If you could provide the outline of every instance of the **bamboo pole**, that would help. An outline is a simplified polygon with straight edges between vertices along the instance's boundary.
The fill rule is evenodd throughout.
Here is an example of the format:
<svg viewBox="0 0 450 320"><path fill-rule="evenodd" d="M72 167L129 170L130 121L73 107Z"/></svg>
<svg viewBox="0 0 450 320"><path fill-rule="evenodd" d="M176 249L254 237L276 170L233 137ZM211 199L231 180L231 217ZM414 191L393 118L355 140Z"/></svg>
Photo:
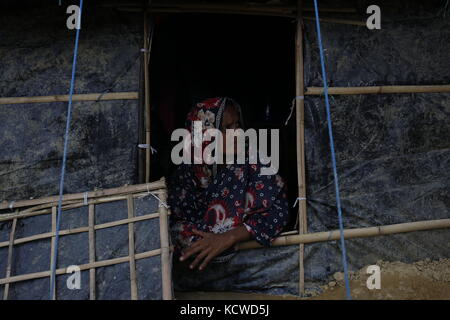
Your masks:
<svg viewBox="0 0 450 320"><path fill-rule="evenodd" d="M252 8L248 9L244 7L230 8L218 8L204 7L192 8L194 7L178 8L174 7L172 8L162 7L158 8L150 7L146 9L135 7L131 7L119 7L117 10L127 12L140 12L144 11L148 13L193 13L216 14L248 15L263 16L271 16L289 18L296 18L297 14L293 11L286 11L266 10L263 8ZM366 26L366 23L362 21L336 18L323 17L319 19L321 22L338 24L342 24L360 26ZM349 13L351 9L345 12L345 8L340 12L335 9L331 9L327 12ZM315 20L315 17L309 16L303 18L306 20Z"/></svg>
<svg viewBox="0 0 450 320"><path fill-rule="evenodd" d="M169 230L167 208L160 203L159 208L160 220L159 218L160 226L160 233L161 255L162 283L163 292L162 293L163 300L172 300L172 285L171 272L170 247ZM166 192L160 195L161 202L165 203L167 199Z"/></svg>
<svg viewBox="0 0 450 320"><path fill-rule="evenodd" d="M119 220L97 225L94 226L94 230L99 230L136 222L148 220L159 217L161 213L154 213L126 219ZM14 245L33 241L38 240L46 239L55 236L55 232L51 231L53 232L49 232L26 237L17 239L14 240ZM81 227L73 229L61 230L59 233L60 236L77 234L78 233L89 232L89 227ZM0 248L5 247L9 245L9 240L4 242L0 242Z"/></svg>
<svg viewBox="0 0 450 320"><path fill-rule="evenodd" d="M4 284L24 281L31 280L48 277L51 275L51 271L44 271L40 272L32 273L27 274L8 277L0 279L0 285ZM117 264L125 263L129 261L129 257L128 256L106 260L98 261L81 265L79 267L81 271L86 270L93 268L105 267ZM149 251L141 253L135 255L135 260L143 259L159 255L161 254L161 249L157 249L155 250ZM66 268L61 268L56 270L56 275L66 274Z"/></svg>
<svg viewBox="0 0 450 320"><path fill-rule="evenodd" d="M209 9L176 8L148 8L145 12L152 13L194 13L217 14L247 15L264 16L271 16L289 18L296 18L297 14L294 12L290 13L286 12L272 12L264 10L245 10L237 9L233 10L229 9ZM366 23L362 21L345 19L333 18L323 17L325 18L320 18L321 22L329 23L350 25L361 26L366 26ZM129 7L123 7L118 9L119 11L130 12L142 12L144 9ZM314 21L316 17L305 17L305 19Z"/></svg>
<svg viewBox="0 0 450 320"><path fill-rule="evenodd" d="M144 85L145 91L144 95L145 107L145 134L147 147L146 151L145 180L148 183L150 180L151 143L151 137L150 132L151 122L150 124L151 119L150 112L151 114L150 99L150 91L149 68L149 52L150 48L149 35L148 28L149 28L147 12L144 12Z"/></svg>
<svg viewBox="0 0 450 320"><path fill-rule="evenodd" d="M101 7L115 7L124 10L135 12L139 12L145 10L148 12L163 13L185 13L189 12L196 13L224 13L256 15L263 15L287 17L296 17L297 6L279 6L257 5L248 5L218 4L194 3L174 3L160 4L154 3L144 9L141 4L125 3L117 3L115 4L102 4ZM320 12L339 13L355 13L358 11L354 8L323 7ZM311 7L304 7L303 11L313 12L315 8Z"/></svg>
<svg viewBox="0 0 450 320"><path fill-rule="evenodd" d="M27 211L27 210L9 214L0 214L0 222L5 221L11 220L15 218L24 218L39 215L47 214L51 213L51 209L43 209L45 210L31 211ZM122 200L126 200L126 195L122 195L118 196L109 196L109 197L93 199L88 201L88 205L91 204L97 204L116 201ZM77 208L82 207L86 205L84 202L78 201L77 202L71 201L64 202L62 209L63 211ZM144 193L136 193L131 195L135 198L146 196L149 194L146 192ZM159 195L161 191L153 191L152 194ZM66 206L65 203L70 203Z"/></svg>
<svg viewBox="0 0 450 320"><path fill-rule="evenodd" d="M139 85L138 116L138 144L146 144L145 129L145 98L144 75L144 62L145 52L141 52L140 58L139 79ZM142 148L138 148L138 179L137 183L145 183L145 164L146 150Z"/></svg>
<svg viewBox="0 0 450 320"><path fill-rule="evenodd" d="M87 193L88 198L93 198L109 196L113 195L122 194L141 192L147 191L151 192L166 188L164 177L159 180L149 183L125 186L114 188L92 191ZM51 196L37 199L16 201L13 204L13 209L17 208L30 206L37 205L45 203L57 203L59 199L59 196ZM73 194L67 194L63 196L63 201L70 200L84 200L84 193L75 193ZM9 208L12 202L8 201L2 201L0 204L0 210Z"/></svg>
<svg viewBox="0 0 450 320"><path fill-rule="evenodd" d="M56 235L57 215L57 208L58 207L54 206L51 208L52 212L51 220L52 226L51 248L50 265L50 269L52 268L54 261L55 257L56 243ZM52 293L53 291L52 300L56 300L56 280L53 284ZM50 278L50 283L51 281L51 276Z"/></svg>
<svg viewBox="0 0 450 320"><path fill-rule="evenodd" d="M152 3L149 9L166 8L193 9L227 10L230 10L246 12L256 11L259 12L288 13L295 14L299 6L279 6L257 5L252 5L246 4L242 5L224 4L217 4L195 3L180 3L164 4ZM319 9L323 12L346 13L355 13L357 12L355 8L347 8L327 7ZM312 12L314 11L314 7L303 7L302 10Z"/></svg>
<svg viewBox="0 0 450 320"><path fill-rule="evenodd" d="M319 19L320 21L321 22L338 24L353 25L358 26L362 26L366 27L366 22L361 21L357 20L353 20L343 19L333 18L323 17ZM304 16L303 19L306 20L315 21L315 17L309 16Z"/></svg>
<svg viewBox="0 0 450 320"><path fill-rule="evenodd" d="M128 223L129 247L129 260L130 276L131 296L131 300L138 300L137 288L136 275L135 252L134 231L134 225L133 221ZM127 198L128 219L132 219L134 215L134 202L133 198L130 194Z"/></svg>
<svg viewBox="0 0 450 320"><path fill-rule="evenodd" d="M91 204L89 206L89 214L88 218L89 234L88 233L89 240L89 263L95 263L95 209L95 205ZM89 294L90 300L95 300L96 292L96 285L95 281L96 271L94 268L89 269L89 273L90 279L89 277L90 295Z"/></svg>
<svg viewBox="0 0 450 320"><path fill-rule="evenodd" d="M91 101L122 100L133 100L138 99L138 92L119 92L115 93L104 93L81 94L73 94L73 102L82 101ZM0 105L9 104L16 104L39 103L68 102L69 98L69 95L53 95L49 96L42 96L20 97L6 97L0 98Z"/></svg>
<svg viewBox="0 0 450 320"><path fill-rule="evenodd" d="M45 209L50 208L51 211L51 207L55 206L55 203L45 203L40 205L39 205L28 208L24 210L20 211L20 214L24 214L24 215L28 213L39 211L42 209ZM78 202L78 200L72 200L68 201L64 201L64 203L62 204L67 205L74 204Z"/></svg>
<svg viewBox="0 0 450 320"><path fill-rule="evenodd" d="M9 244L8 253L6 274L6 278L11 277L12 263L13 245L16 227L17 223L17 219L14 219L12 225L10 233ZM5 283L4 291L3 300L8 300L9 290L9 283L7 283L6 285Z"/></svg>
<svg viewBox="0 0 450 320"><path fill-rule="evenodd" d="M303 53L303 42L302 11L299 9L297 19L295 44L296 88L296 140L297 164L298 197L303 200L306 196L305 165L304 120L304 76ZM307 233L306 201L301 200L297 202L299 207L298 214L299 233L302 234ZM299 244L299 295L304 295L304 244ZM298 8L302 7L302 0L298 0Z"/></svg>
<svg viewBox="0 0 450 320"><path fill-rule="evenodd" d="M332 95L341 95L364 94L390 94L413 93L446 93L450 92L450 85L404 85L400 86L377 86L355 87L328 87L328 93ZM323 95L323 87L308 87L304 95Z"/></svg>
<svg viewBox="0 0 450 320"><path fill-rule="evenodd" d="M360 238L370 237L419 231L450 228L450 219L440 219L436 220L429 220L381 226L349 229L344 230L344 235L345 239ZM297 245L301 243L313 243L340 240L340 230L332 230L334 231L321 232L278 237L273 241L272 246L280 246ZM237 249L242 250L248 249L261 248L262 246L255 241L249 241L244 243L238 244Z"/></svg>

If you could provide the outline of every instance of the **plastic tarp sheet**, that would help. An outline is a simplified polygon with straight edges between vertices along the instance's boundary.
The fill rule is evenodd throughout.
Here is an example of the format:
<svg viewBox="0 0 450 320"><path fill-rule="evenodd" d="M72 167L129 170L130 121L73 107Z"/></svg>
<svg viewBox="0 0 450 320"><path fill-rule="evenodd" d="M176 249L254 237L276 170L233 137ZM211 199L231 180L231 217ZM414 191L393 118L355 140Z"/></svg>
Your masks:
<svg viewBox="0 0 450 320"><path fill-rule="evenodd" d="M345 228L367 227L417 221L450 218L450 109L449 94L409 94L332 96L330 100L344 222ZM347 86L445 84L450 83L449 36L449 19L435 15L439 8L417 6L413 3L388 11L381 2L384 18L381 30L369 30L364 27L322 23L322 31L330 86ZM182 290L244 291L277 294L298 294L298 245L241 251L230 261L222 265L213 265L201 272L176 268L175 289ZM338 223L324 100L323 96L305 96L305 136L308 232L317 232L338 229ZM450 257L450 230L442 229L366 238L346 240L349 268L355 270L381 260L411 262L428 258L433 259ZM337 271L343 271L339 240L305 245L305 283L307 292L315 291ZM306 86L322 86L319 56L314 22L305 21L305 70Z"/></svg>

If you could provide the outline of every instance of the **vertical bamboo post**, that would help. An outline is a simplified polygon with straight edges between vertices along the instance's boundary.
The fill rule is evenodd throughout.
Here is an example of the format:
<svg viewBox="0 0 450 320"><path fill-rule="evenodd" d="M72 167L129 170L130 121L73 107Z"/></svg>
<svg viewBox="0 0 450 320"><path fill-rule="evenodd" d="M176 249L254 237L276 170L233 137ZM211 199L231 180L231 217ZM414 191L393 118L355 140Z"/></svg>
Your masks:
<svg viewBox="0 0 450 320"><path fill-rule="evenodd" d="M133 221L128 223L129 245L129 260L130 274L131 296L131 300L138 300L137 289L136 275L135 254L134 231L134 225ZM133 218L134 214L134 204L133 195L129 194L127 197L128 219Z"/></svg>
<svg viewBox="0 0 450 320"><path fill-rule="evenodd" d="M51 252L50 269L52 268L54 259L54 255L56 248L55 249L56 239L56 234L57 214L57 207L53 205L52 210L51 220L52 226L52 235L53 233L51 240ZM52 299L56 301L56 277L55 275L55 280L53 284L54 288L53 289L53 294Z"/></svg>
<svg viewBox="0 0 450 320"><path fill-rule="evenodd" d="M145 53L141 51L140 59L139 80L138 103L138 138L139 144L146 144L145 129L145 103L144 70L144 61ZM145 183L145 176L146 168L145 166L146 150L142 148L138 148L138 184Z"/></svg>
<svg viewBox="0 0 450 320"><path fill-rule="evenodd" d="M94 230L95 222L95 205L90 203L88 208L89 212L88 220L89 232L89 263L94 265L95 261L95 228ZM96 272L95 268L90 268L89 272L90 278L89 282L90 288L90 300L95 300L96 291L96 287L95 278Z"/></svg>
<svg viewBox="0 0 450 320"><path fill-rule="evenodd" d="M296 134L297 158L298 197L301 199L298 201L299 211L298 217L299 227L299 233L303 234L307 232L306 203L305 199L306 195L305 174L305 160L304 137L304 76L303 53L303 29L302 25L303 21L302 14L302 0L298 0L296 33L295 46L296 90ZM304 294L304 244L299 244L299 295Z"/></svg>
<svg viewBox="0 0 450 320"><path fill-rule="evenodd" d="M10 233L9 243L8 252L6 275L6 278L9 278L11 276L12 258L13 249L14 241L14 237L17 223L17 219L16 217L13 221ZM8 299L9 289L9 283L6 283L4 287L4 293L3 300L7 300Z"/></svg>
<svg viewBox="0 0 450 320"><path fill-rule="evenodd" d="M144 86L145 94L144 92L145 102L145 117L146 119L145 124L146 142L147 146L146 151L146 160L145 181L147 184L150 180L150 160L151 154L150 137L150 124L151 118L150 111L151 113L150 102L150 94L149 71L149 49L150 47L149 43L148 16L146 11L144 11Z"/></svg>
<svg viewBox="0 0 450 320"><path fill-rule="evenodd" d="M162 290L163 288L162 296L164 300L172 300L172 284L170 262L170 249L168 219L168 211L166 207L161 203L166 203L167 197L166 190L161 189L160 200L159 212L160 232L161 256L162 282Z"/></svg>

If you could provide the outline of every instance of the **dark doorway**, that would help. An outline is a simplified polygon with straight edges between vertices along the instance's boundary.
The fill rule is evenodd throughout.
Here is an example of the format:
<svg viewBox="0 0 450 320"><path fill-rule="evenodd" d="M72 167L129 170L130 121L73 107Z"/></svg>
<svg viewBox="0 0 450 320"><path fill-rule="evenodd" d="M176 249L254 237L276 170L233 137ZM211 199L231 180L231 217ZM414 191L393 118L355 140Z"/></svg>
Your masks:
<svg viewBox="0 0 450 320"><path fill-rule="evenodd" d="M295 95L295 50L294 46L295 26L290 19L283 18L210 14L175 14L157 17L151 57L150 73L152 105L152 145L158 149L158 155L154 156L152 162L152 180L169 175L173 168L170 158L171 143L170 136L174 129L184 127L184 120L190 108L197 102L207 97L225 96L232 97L242 106L246 128L255 128L280 129L280 168L279 172L288 183L289 203L292 205L297 195L296 153L295 144L295 114L287 127L285 121L289 114L292 100ZM292 208L292 217L290 228L294 226L297 210Z"/></svg>

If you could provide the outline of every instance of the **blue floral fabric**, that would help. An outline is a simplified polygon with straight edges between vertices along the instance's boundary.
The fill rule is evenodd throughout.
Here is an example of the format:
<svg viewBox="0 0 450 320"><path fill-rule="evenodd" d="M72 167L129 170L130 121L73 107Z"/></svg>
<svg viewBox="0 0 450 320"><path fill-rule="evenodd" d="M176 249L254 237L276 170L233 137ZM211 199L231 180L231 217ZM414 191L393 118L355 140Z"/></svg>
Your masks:
<svg viewBox="0 0 450 320"><path fill-rule="evenodd" d="M192 228L207 232L222 233L243 224L258 242L265 246L269 246L271 241L279 234L288 222L288 206L283 179L278 175L260 175L261 165L253 164L244 164L242 165L226 165L217 175L206 188L201 188L196 181L191 165L182 165L178 167L170 184L168 201L171 208L170 225L176 251L189 246L193 242L197 240L196 236L192 232Z"/></svg>
<svg viewBox="0 0 450 320"><path fill-rule="evenodd" d="M175 247L175 254L178 255L182 249L188 247L199 238L192 231L193 229L215 233L224 233L243 224L255 240L265 246L269 246L272 240L281 232L288 222L288 205L284 180L278 175L260 175L262 164L250 164L247 156L244 164L209 165L203 164L181 164L175 171L169 182L169 196L168 201L171 208L170 225ZM226 107L231 103L238 109L241 122L243 122L240 106L233 99L225 97L207 99L195 105L187 116L186 127L192 134L195 121L200 121L204 130L212 128L220 128L222 117ZM202 148L206 147L210 142L202 141ZM224 252L225 256L231 252Z"/></svg>

